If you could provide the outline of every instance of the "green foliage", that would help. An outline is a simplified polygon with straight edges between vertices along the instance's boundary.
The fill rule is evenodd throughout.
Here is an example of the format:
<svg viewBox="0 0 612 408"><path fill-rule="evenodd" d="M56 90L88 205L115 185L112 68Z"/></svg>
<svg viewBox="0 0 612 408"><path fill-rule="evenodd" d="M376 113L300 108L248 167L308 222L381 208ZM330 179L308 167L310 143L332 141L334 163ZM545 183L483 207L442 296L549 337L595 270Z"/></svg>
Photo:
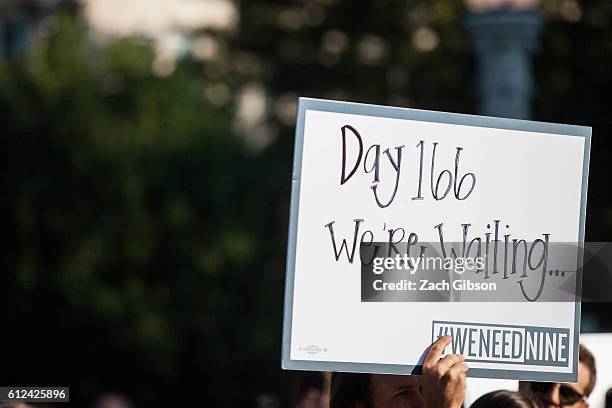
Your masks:
<svg viewBox="0 0 612 408"><path fill-rule="evenodd" d="M241 141L230 131L230 112L212 107L205 97L206 79L196 65L183 63L173 75L162 80L151 73L152 52L143 40L125 40L102 47L92 45L83 25L65 16L49 40L40 44L19 62L3 64L0 70L0 113L3 125L2 204L7 240L2 261L3 283L0 289L1 321L12 333L0 352L3 361L14 361L14 378L19 383L48 383L48 379L71 384L77 403L113 386L124 387L145 405L176 401L176 397L160 395L161 390L178 390L208 382L210 401L242 399L225 377L216 378L215 371L240 370L245 361L253 361L256 352L277 353L279 319L261 319L261 309L271 300L280 311L282 275L262 276L271 259L283 258L282 239L274 224L286 222L275 215L277 168L286 169L288 158L272 164L264 156L248 155ZM272 279L276 287L272 299L264 285ZM247 378L257 383L253 372Z"/></svg>

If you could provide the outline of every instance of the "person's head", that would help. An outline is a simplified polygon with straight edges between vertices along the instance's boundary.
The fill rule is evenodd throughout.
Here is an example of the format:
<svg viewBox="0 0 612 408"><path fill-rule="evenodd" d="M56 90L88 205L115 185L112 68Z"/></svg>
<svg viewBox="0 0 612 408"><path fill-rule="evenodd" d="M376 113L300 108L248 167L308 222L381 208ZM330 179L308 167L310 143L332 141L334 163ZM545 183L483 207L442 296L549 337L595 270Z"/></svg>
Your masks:
<svg viewBox="0 0 612 408"><path fill-rule="evenodd" d="M582 345L580 345L579 354L578 383L561 383L519 382L519 390L532 399L541 407L547 408L566 407L578 408L583 407L588 407L588 403L586 399L591 393L595 385L596 379L596 369L594 357L590 351Z"/></svg>
<svg viewBox="0 0 612 408"><path fill-rule="evenodd" d="M125 397L120 394L111 392L103 395L94 403L93 408L131 408L132 406L130 402Z"/></svg>
<svg viewBox="0 0 612 408"><path fill-rule="evenodd" d="M605 401L604 408L612 408L612 387L608 389L605 396Z"/></svg>
<svg viewBox="0 0 612 408"><path fill-rule="evenodd" d="M294 385L291 399L292 401L291 406L295 408L327 408L329 403L329 386L331 373L325 372L306 372L301 373Z"/></svg>
<svg viewBox="0 0 612 408"><path fill-rule="evenodd" d="M337 373L332 373L330 395L330 408L424 408L425 404L420 389L420 377L414 376L371 374Z"/></svg>
<svg viewBox="0 0 612 408"><path fill-rule="evenodd" d="M531 400L521 393L513 391L497 390L486 394L477 399L471 406L470 408L536 408L536 405Z"/></svg>
<svg viewBox="0 0 612 408"><path fill-rule="evenodd" d="M580 344L579 354L578 387L579 391L583 394L588 397L595 387L597 374L595 360L593 355L586 347Z"/></svg>

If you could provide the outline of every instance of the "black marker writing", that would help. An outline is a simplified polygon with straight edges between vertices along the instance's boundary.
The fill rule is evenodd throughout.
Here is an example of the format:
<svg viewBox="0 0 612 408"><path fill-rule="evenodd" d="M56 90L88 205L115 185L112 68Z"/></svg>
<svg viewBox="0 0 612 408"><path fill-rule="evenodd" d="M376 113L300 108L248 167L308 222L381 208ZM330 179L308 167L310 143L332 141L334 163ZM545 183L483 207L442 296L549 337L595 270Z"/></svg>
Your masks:
<svg viewBox="0 0 612 408"><path fill-rule="evenodd" d="M356 128L350 125L345 125L340 128L342 147L340 181L341 186L345 184L358 173L361 167L365 175L372 174L371 188L375 202L379 208L386 208L393 203L401 186L401 180L402 170L405 166L403 159L405 145L384 148L379 144L373 144L365 149L364 138ZM465 149L457 145L454 160L454 168L440 170L437 164L439 153L439 142L433 142L431 150L431 156L429 172L429 192L432 198L437 201L445 199L449 195L453 196L458 200L465 200L472 194L476 186L476 176L472 171L461 175L460 170L461 153ZM418 156L416 169L418 173L416 193L411 200L423 200L427 189L423 182L426 167L425 158L428 147L424 140L420 140L416 145ZM393 172L393 189L387 198L381 197L379 188L385 181L380 168L384 165L390 166ZM348 148L349 144L356 144L356 148L350 153Z"/></svg>

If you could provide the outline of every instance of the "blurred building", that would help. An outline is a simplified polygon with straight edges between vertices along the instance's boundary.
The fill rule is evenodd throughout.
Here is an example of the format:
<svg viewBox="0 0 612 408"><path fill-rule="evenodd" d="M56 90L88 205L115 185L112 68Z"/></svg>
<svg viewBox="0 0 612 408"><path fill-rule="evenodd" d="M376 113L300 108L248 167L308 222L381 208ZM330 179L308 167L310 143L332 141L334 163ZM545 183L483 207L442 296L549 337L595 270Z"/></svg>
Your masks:
<svg viewBox="0 0 612 408"><path fill-rule="evenodd" d="M165 61L167 67L169 62L191 49L194 40L200 54L209 54L215 46L214 42L189 38L191 33L203 31L220 32L230 32L236 27L238 20L238 9L234 0L0 0L0 60L19 55L26 49L44 26L45 18L63 8L80 9L95 34L99 39L133 36L141 36L153 39L160 62L160 70L162 74Z"/></svg>
<svg viewBox="0 0 612 408"><path fill-rule="evenodd" d="M528 119L531 113L531 100L534 88L532 74L531 57L539 45L539 37L541 26L541 16L535 8L538 4L539 0L466 0L465 2L470 12L466 21L473 47L475 51L478 66L477 79L477 91L479 103L479 113L484 115Z"/></svg>
<svg viewBox="0 0 612 408"><path fill-rule="evenodd" d="M156 58L153 68L156 73L162 76L169 75L174 71L176 59L190 52L201 59L214 54L219 48L218 40L211 33L225 33L233 31L238 23L238 8L234 0L82 0L83 12L95 35L100 39L133 36L142 36L153 40L156 52Z"/></svg>

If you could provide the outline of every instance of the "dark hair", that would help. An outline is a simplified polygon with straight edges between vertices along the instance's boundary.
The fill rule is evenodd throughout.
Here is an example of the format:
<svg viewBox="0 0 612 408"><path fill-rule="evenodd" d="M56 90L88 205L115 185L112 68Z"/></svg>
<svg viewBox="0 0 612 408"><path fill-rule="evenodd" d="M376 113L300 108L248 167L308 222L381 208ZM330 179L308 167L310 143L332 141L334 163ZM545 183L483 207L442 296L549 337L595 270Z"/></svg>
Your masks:
<svg viewBox="0 0 612 408"><path fill-rule="evenodd" d="M470 408L536 408L536 405L532 401L522 394L514 391L498 390L486 394L477 399L471 406Z"/></svg>
<svg viewBox="0 0 612 408"><path fill-rule="evenodd" d="M589 370L589 382L585 389L585 395L588 396L590 395L595 385L596 381L596 369L595 360L593 354L584 346L580 343L579 352L579 362L583 363Z"/></svg>
<svg viewBox="0 0 612 408"><path fill-rule="evenodd" d="M310 398L313 392L318 393L320 395L327 394L329 385L327 375L330 373L324 372L315 372L303 371L297 376L297 380L293 384L290 391L290 396L291 406L301 406L306 398Z"/></svg>
<svg viewBox="0 0 612 408"><path fill-rule="evenodd" d="M349 373L339 373L335 372L331 374L330 391L330 399L329 408L354 408L359 402L366 407L371 407L371 398L370 390L371 374Z"/></svg>
<svg viewBox="0 0 612 408"><path fill-rule="evenodd" d="M544 406L544 401L549 397L548 395L555 383L528 381L519 381L519 391L534 401L536 401L539 406ZM579 349L579 362L584 364L589 369L589 381L585 388L584 394L589 397L595 385L596 379L596 369L594 356L592 354L586 347L580 344Z"/></svg>
<svg viewBox="0 0 612 408"><path fill-rule="evenodd" d="M612 388L609 388L606 393L605 397L605 401L604 408L612 408Z"/></svg>

